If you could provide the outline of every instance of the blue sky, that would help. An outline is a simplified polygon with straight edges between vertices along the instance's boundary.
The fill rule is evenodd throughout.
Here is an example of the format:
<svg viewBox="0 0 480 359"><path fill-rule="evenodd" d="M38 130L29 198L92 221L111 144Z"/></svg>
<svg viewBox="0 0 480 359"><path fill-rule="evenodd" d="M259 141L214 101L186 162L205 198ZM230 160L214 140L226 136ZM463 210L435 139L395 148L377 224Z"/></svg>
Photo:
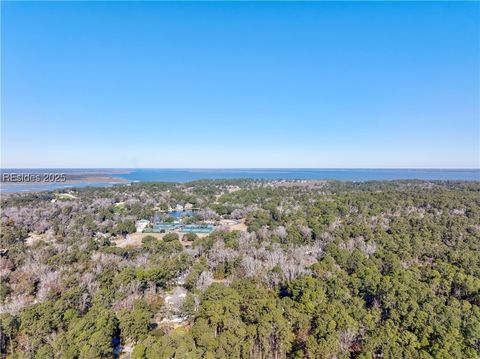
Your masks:
<svg viewBox="0 0 480 359"><path fill-rule="evenodd" d="M2 167L167 167L171 168L270 167L345 167L480 168L479 87L479 2L427 2L338 2L264 3L222 2L179 3L165 2L116 3L88 2L2 2L1 67L2 113Z"/></svg>

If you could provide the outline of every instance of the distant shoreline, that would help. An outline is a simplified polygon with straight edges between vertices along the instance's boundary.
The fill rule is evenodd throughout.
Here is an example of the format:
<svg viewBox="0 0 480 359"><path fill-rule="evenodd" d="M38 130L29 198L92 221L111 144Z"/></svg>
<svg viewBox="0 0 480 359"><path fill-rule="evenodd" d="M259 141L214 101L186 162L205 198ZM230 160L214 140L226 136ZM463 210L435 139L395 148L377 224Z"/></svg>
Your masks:
<svg viewBox="0 0 480 359"><path fill-rule="evenodd" d="M11 185L33 184L37 185L53 183L72 184L81 183L106 182L125 183L130 181L114 175L128 174L130 172L126 170L104 170L82 169L50 169L47 168L43 169L1 169L0 183ZM39 180L35 181L29 180L18 180L18 176L15 180L9 179L8 175L27 176L31 176L40 175ZM44 181L43 177L47 175L57 176L64 175L64 179L59 180L57 179L50 181Z"/></svg>
<svg viewBox="0 0 480 359"><path fill-rule="evenodd" d="M0 179L0 189L1 193L27 192L46 191L60 189L76 188L81 187L101 187L110 186L116 184L126 184L132 182L128 180L114 175L128 173L128 171L93 171L89 170L83 171L79 170L71 171L64 169L59 170L47 169L43 170L31 169L6 170L2 169L2 175ZM40 181L31 180L9 181L3 176L7 174L11 174L22 175L29 174L33 176L40 175ZM47 174L52 174L65 175L65 180L42 181L42 177Z"/></svg>
<svg viewBox="0 0 480 359"><path fill-rule="evenodd" d="M214 170L202 169L115 169L110 170L76 169L46 169L42 170L36 169L17 170L5 169L1 173L64 173L66 177L66 182L1 182L0 189L2 193L12 192L43 191L81 187L105 187L120 184L152 182L171 182L184 183L202 180L256 180L279 181L325 181L329 180L349 182L382 181L398 180L411 181L480 181L480 169L345 169L220 169Z"/></svg>
<svg viewBox="0 0 480 359"><path fill-rule="evenodd" d="M57 184L73 185L83 183L96 183L100 182L119 183L127 183L131 182L122 178L110 176L86 176L81 178L75 179L68 179L63 182L38 182L34 183L25 181L15 182L11 182L1 181L2 185L24 185L33 184L38 186L59 183Z"/></svg>

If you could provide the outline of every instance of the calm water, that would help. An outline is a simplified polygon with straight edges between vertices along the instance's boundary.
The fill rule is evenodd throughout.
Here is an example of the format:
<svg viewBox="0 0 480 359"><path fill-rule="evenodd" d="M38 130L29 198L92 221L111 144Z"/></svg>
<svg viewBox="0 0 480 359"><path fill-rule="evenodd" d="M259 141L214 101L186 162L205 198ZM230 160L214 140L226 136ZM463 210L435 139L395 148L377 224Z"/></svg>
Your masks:
<svg viewBox="0 0 480 359"><path fill-rule="evenodd" d="M480 181L480 169L443 170L439 169L145 169L123 170L124 174L119 174L116 168L115 174L111 173L111 177L118 177L134 182L151 182L155 181L176 182L186 182L203 179L263 179L267 180L282 179L290 180L294 179L317 180L326 179L348 181L391 180L408 179L431 180L457 180ZM111 186L112 182L85 182L72 184L59 183L39 184L29 184L15 185L2 183L1 192L15 192L28 191L51 190L60 188L81 187L100 187ZM77 169L44 169L43 172L53 172L72 173L84 171ZM18 172L26 172L29 170L14 170Z"/></svg>
<svg viewBox="0 0 480 359"><path fill-rule="evenodd" d="M177 211L179 210L175 210L167 213L168 215L177 219L179 219L185 217L189 217L193 215L193 212L189 210Z"/></svg>
<svg viewBox="0 0 480 359"><path fill-rule="evenodd" d="M304 179L308 180L327 179L350 181L384 180L407 179L436 180L480 180L480 169L459 170L405 169L213 169L207 169L203 170L197 169L139 169L117 176L132 181L154 181L185 182L202 179L235 179L240 178L263 179L271 180L274 179Z"/></svg>

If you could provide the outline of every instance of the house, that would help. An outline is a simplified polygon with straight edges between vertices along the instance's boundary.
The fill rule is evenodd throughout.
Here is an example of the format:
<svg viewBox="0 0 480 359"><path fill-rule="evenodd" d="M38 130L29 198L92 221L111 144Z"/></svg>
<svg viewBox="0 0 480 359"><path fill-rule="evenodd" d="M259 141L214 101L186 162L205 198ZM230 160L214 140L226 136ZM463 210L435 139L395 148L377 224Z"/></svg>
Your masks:
<svg viewBox="0 0 480 359"><path fill-rule="evenodd" d="M140 219L142 220L138 220L135 225L136 227L136 231L139 232L143 232L143 231L146 227L150 225L150 221L145 219Z"/></svg>

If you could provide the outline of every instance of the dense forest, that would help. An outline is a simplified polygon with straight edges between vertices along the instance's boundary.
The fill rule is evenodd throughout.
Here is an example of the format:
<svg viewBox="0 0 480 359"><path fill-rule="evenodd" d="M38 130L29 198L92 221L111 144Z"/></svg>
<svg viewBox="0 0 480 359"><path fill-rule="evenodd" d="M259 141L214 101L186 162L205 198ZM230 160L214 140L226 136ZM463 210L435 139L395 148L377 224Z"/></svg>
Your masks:
<svg viewBox="0 0 480 359"><path fill-rule="evenodd" d="M130 358L134 359L183 358L480 358L480 182L396 181L354 183L330 181L239 181L202 181L187 183L149 183L31 193L2 194L1 203L0 288L0 358ZM142 218L154 222L170 209L188 203L196 209L190 221L215 224L215 230L207 235L168 233L161 237L136 232L135 223ZM141 234L141 243L121 245L128 237ZM228 220L237 222L237 227L228 227Z"/></svg>

